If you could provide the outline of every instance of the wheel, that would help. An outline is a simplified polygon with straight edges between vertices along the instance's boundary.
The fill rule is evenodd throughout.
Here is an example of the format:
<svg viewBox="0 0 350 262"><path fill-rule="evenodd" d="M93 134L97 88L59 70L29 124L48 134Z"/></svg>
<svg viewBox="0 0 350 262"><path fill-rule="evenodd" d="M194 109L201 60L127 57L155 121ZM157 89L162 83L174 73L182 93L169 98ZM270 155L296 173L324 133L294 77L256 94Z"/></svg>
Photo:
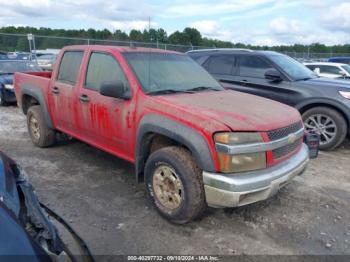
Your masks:
<svg viewBox="0 0 350 262"><path fill-rule="evenodd" d="M311 133L316 133L320 135L320 150L332 150L339 146L344 140L346 136L347 132L347 125L346 121L342 115L337 111L331 108L325 107L317 107L307 110L302 116L306 130Z"/></svg>
<svg viewBox="0 0 350 262"><path fill-rule="evenodd" d="M7 104L7 102L6 102L3 94L0 89L0 106L6 106Z"/></svg>
<svg viewBox="0 0 350 262"><path fill-rule="evenodd" d="M39 105L37 105L29 108L27 114L27 121L28 131L32 140L33 144L36 146L44 148L44 147L48 147L54 144L56 140L56 134L54 130L48 127L44 119L41 109Z"/></svg>
<svg viewBox="0 0 350 262"><path fill-rule="evenodd" d="M206 208L205 196L201 170L197 166L194 161L191 154L185 149L180 147L173 146L160 149L151 154L146 163L145 170L145 180L148 191L152 201L160 214L171 222L179 224L184 224L199 217Z"/></svg>

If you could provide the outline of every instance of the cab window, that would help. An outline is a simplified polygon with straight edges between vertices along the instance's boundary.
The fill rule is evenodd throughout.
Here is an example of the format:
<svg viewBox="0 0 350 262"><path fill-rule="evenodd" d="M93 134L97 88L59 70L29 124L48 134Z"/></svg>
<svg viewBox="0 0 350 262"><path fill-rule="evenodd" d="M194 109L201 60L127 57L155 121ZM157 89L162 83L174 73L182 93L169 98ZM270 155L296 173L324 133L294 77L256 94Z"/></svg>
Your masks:
<svg viewBox="0 0 350 262"><path fill-rule="evenodd" d="M94 90L99 91L100 87L103 82L119 80L123 82L125 86L128 86L128 82L124 74L120 65L113 56L105 53L93 52L90 57L87 70L85 82L85 88Z"/></svg>
<svg viewBox="0 0 350 262"><path fill-rule="evenodd" d="M74 85L76 84L77 78L81 64L83 56L83 51L66 51L63 55L60 65L58 74L57 78L57 82L58 81L69 84Z"/></svg>

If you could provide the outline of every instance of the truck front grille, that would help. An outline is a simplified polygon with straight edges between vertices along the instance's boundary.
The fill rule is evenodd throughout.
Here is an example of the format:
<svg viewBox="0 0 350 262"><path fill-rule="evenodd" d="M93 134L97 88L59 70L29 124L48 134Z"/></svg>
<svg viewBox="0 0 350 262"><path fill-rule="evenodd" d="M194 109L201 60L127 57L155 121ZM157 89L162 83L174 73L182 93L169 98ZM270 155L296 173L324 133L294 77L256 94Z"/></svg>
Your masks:
<svg viewBox="0 0 350 262"><path fill-rule="evenodd" d="M272 151L273 157L274 159L278 159L283 157L289 154L298 148L298 147L302 142L303 138L296 140L294 143L284 146L280 148L278 148Z"/></svg>
<svg viewBox="0 0 350 262"><path fill-rule="evenodd" d="M285 137L292 133L294 133L303 128L303 124L302 121L300 121L298 122L286 127L274 130L267 132L268 136L271 142L272 141L277 140Z"/></svg>
<svg viewBox="0 0 350 262"><path fill-rule="evenodd" d="M302 121L298 122L286 127L274 130L267 132L268 136L271 142L272 141L277 140L288 136L289 135L298 131L303 128L303 124ZM298 148L298 146L302 143L303 139L304 138L299 138L301 139L298 139L294 142L290 144L284 146L273 150L272 152L273 156L274 159L277 160L285 156L286 156Z"/></svg>

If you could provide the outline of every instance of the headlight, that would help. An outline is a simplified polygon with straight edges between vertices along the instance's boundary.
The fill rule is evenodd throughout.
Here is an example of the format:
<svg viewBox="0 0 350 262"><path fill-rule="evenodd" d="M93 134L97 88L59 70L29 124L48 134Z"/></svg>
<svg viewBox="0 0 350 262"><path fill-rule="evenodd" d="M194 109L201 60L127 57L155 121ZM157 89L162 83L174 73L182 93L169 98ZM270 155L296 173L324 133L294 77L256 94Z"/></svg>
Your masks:
<svg viewBox="0 0 350 262"><path fill-rule="evenodd" d="M339 94L345 98L348 99L350 99L350 92L343 91L339 91Z"/></svg>
<svg viewBox="0 0 350 262"><path fill-rule="evenodd" d="M218 158L220 166L220 171L224 173L229 173L250 171L255 170L262 169L266 168L266 153L264 152L242 154L238 154L234 155L222 152L218 152ZM214 141L218 144L230 145L230 146L246 144L259 143L263 142L261 135L258 133L241 132L243 133L218 133L214 135Z"/></svg>
<svg viewBox="0 0 350 262"><path fill-rule="evenodd" d="M4 87L5 85L5 89L9 89L10 90L14 89L14 86L11 84L5 84Z"/></svg>

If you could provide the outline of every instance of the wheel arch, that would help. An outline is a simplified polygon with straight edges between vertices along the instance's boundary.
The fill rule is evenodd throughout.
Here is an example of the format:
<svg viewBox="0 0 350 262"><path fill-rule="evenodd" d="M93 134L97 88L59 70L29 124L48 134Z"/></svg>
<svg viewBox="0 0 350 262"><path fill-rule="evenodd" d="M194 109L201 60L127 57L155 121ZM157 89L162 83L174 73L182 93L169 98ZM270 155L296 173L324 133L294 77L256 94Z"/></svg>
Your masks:
<svg viewBox="0 0 350 262"><path fill-rule="evenodd" d="M346 121L348 129L348 134L350 131L349 129L350 125L350 114L349 109L342 105L338 102L327 99L322 99L318 100L314 100L306 101L297 105L296 107L299 111L301 115L307 111L308 110L315 107L326 107L334 109L342 115Z"/></svg>
<svg viewBox="0 0 350 262"><path fill-rule="evenodd" d="M52 122L49 113L48 109L47 104L43 95L40 88L34 86L28 85L23 85L21 88L22 92L21 97L21 107L24 114L27 114L27 112L30 106L36 105L40 105L40 107L43 113L46 123L48 127L53 128Z"/></svg>
<svg viewBox="0 0 350 262"><path fill-rule="evenodd" d="M209 147L203 136L196 131L184 125L165 117L157 115L148 115L143 118L140 123L137 134L135 156L136 179L140 182L143 181L143 172L147 159L152 152L165 146L177 145L186 148L191 153L200 169L215 172L215 167Z"/></svg>

